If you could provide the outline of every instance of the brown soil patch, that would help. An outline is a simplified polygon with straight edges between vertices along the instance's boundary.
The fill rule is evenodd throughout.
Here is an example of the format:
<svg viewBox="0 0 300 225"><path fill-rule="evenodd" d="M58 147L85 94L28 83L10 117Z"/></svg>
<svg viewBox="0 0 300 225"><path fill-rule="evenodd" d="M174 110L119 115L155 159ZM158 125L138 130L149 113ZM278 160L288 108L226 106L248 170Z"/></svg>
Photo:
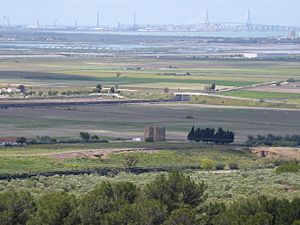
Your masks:
<svg viewBox="0 0 300 225"><path fill-rule="evenodd" d="M260 147L256 148L250 148L249 150L253 153L262 157L271 158L291 159L300 159L300 148L279 147L278 147Z"/></svg>
<svg viewBox="0 0 300 225"><path fill-rule="evenodd" d="M82 150L65 152L52 154L42 155L44 156L48 156L59 160L79 158L86 159L107 159L111 153L118 154L133 153L131 152L139 153L137 152L144 153L153 153L159 151L157 150L150 149L144 148L125 148L123 149L111 149L91 150Z"/></svg>

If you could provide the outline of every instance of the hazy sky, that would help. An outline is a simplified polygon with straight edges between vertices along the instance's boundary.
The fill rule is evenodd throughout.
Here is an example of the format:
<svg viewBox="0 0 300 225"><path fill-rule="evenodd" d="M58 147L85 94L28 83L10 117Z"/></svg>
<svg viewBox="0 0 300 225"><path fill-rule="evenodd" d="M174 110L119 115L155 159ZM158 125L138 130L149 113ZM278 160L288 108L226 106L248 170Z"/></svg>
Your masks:
<svg viewBox="0 0 300 225"><path fill-rule="evenodd" d="M56 19L58 24L74 25L76 19L79 25L95 25L96 21L96 11L101 11L102 24L114 25L119 22L125 24L132 24L133 18L133 13L137 12L137 22L143 24L184 24L204 22L205 18L205 10L209 9L209 17L212 22L226 21L231 22L245 22L247 18L247 10L250 9L252 13L252 22L256 23L288 25L295 25L300 26L300 0L0 0L0 22L3 23L4 19L1 19L5 16L9 16L12 24L36 24L37 19L42 24L53 24Z"/></svg>

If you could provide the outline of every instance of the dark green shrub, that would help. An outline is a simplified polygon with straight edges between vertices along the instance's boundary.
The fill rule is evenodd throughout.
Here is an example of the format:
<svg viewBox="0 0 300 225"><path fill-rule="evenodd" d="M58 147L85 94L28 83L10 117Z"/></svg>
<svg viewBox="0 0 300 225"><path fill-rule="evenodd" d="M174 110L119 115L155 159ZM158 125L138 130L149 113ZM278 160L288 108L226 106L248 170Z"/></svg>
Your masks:
<svg viewBox="0 0 300 225"><path fill-rule="evenodd" d="M283 164L277 167L276 172L277 173L295 173L300 171L300 165L297 163L292 162L294 163L289 163Z"/></svg>
<svg viewBox="0 0 300 225"><path fill-rule="evenodd" d="M238 170L239 168L238 164L236 163L229 163L229 169L232 170Z"/></svg>
<svg viewBox="0 0 300 225"><path fill-rule="evenodd" d="M215 170L224 170L225 168L225 164L221 163L217 163L215 166Z"/></svg>

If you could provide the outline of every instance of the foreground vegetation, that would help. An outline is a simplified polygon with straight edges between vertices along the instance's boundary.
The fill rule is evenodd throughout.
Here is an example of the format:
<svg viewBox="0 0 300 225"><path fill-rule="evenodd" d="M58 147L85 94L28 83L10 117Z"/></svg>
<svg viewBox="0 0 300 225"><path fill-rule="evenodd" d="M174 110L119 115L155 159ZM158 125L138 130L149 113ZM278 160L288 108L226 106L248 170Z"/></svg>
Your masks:
<svg viewBox="0 0 300 225"><path fill-rule="evenodd" d="M20 148L5 148L0 151L0 175L4 175L32 174L65 171L77 171L94 170L108 168L115 169L124 169L124 160L128 154L137 158L137 163L134 167L140 167L149 169L154 168L168 169L207 168L210 170L219 165L224 165L222 169L229 169L230 165L237 164L239 169L260 168L266 166L270 161L256 156L246 151L240 151L228 146L224 146L204 145L193 143L121 143L102 143L62 144L27 146ZM105 157L90 155L92 156L84 155L86 151L100 151ZM61 154L65 154L76 151L82 152L81 156L60 157ZM121 149L127 148L133 152L114 153L113 149ZM146 149L143 151L134 151L139 149Z"/></svg>
<svg viewBox="0 0 300 225"><path fill-rule="evenodd" d="M231 202L241 198L254 197L258 194L292 200L296 197L299 197L300 185L300 172L288 173L284 165L284 171L280 167L278 171L273 169L241 170L237 170L232 172L226 171L217 171L185 170L185 173L192 177L195 182L204 181L207 186L207 195L211 201L218 201ZM38 176L27 179L22 179L4 180L0 181L0 192L12 189L17 190L27 190L35 196L39 196L46 192L66 191L77 196L90 191L100 183L105 181L114 183L126 181L131 182L141 188L156 178L159 174L167 174L164 172L155 172L139 174L127 173L123 172L117 175L111 174L106 176L102 176L98 174L68 175L57 175L49 177L42 176Z"/></svg>
<svg viewBox="0 0 300 225"><path fill-rule="evenodd" d="M159 225L231 225L235 224L252 225L295 225L299 224L300 218L300 199L296 198L291 201L265 197L245 198L226 204L220 201L216 202L210 200L207 196L207 187L205 183L194 181L188 176L175 172L170 174L157 176L153 181L141 188L129 182L121 182L115 183L103 182L87 193L77 196L63 191L48 193L35 197L26 191L17 191L11 190L0 194L0 223L4 225L18 224L21 225L49 224L82 225L100 225L129 224L142 225L146 224Z"/></svg>
<svg viewBox="0 0 300 225"><path fill-rule="evenodd" d="M270 134L266 136L264 136L260 135L255 137L253 136L249 136L247 142L246 140L245 146L251 147L256 146L290 146L295 147L300 146L300 135L296 135L288 136L290 135L284 136L275 136L271 134Z"/></svg>

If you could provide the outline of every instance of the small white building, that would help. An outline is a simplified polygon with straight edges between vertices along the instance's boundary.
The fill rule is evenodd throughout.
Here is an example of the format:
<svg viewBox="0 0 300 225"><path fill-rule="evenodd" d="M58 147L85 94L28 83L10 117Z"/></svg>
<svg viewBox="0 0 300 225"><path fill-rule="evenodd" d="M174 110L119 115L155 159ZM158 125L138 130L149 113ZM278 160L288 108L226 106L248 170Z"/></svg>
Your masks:
<svg viewBox="0 0 300 225"><path fill-rule="evenodd" d="M9 145L14 146L19 145L17 142L17 138L7 137L5 138L0 138L0 146L5 146Z"/></svg>
<svg viewBox="0 0 300 225"><path fill-rule="evenodd" d="M243 58L250 59L258 58L258 53L243 53Z"/></svg>

